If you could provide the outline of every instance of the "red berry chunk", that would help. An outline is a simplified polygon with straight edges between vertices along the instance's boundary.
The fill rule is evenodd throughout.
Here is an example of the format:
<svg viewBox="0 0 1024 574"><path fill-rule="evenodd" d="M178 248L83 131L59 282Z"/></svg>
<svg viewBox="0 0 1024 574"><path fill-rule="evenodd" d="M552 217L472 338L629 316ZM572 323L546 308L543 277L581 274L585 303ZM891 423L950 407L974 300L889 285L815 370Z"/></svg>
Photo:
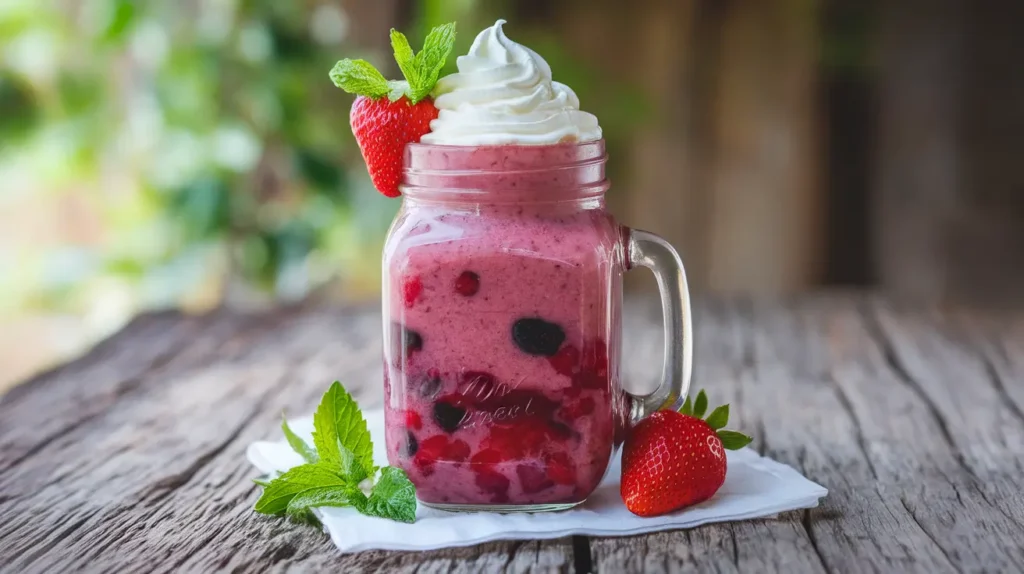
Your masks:
<svg viewBox="0 0 1024 574"><path fill-rule="evenodd" d="M429 438L422 441L417 455L417 459L422 459L422 461L432 463L442 456L448 444L447 438L443 435L437 435Z"/></svg>
<svg viewBox="0 0 1024 574"><path fill-rule="evenodd" d="M575 483L575 470L565 452L556 452L545 457L545 462L547 465L547 476L557 484L570 485Z"/></svg>
<svg viewBox="0 0 1024 574"><path fill-rule="evenodd" d="M580 353L574 346L566 344L555 355L549 358L549 362L557 373L569 377L571 377L578 372L580 364Z"/></svg>
<svg viewBox="0 0 1024 574"><path fill-rule="evenodd" d="M521 464L516 467L516 472L524 492L529 494L536 493L554 486L554 482L546 475L544 469L536 464L530 463L525 464Z"/></svg>
<svg viewBox="0 0 1024 574"><path fill-rule="evenodd" d="M468 297L475 295L478 291L480 286L480 280L479 275L471 271L464 271L455 279L455 291L459 294Z"/></svg>
<svg viewBox="0 0 1024 574"><path fill-rule="evenodd" d="M463 462L468 459L471 452L467 443L461 440L456 440L449 442L448 437L441 435L436 435L422 441L419 445L413 460L415 465L427 476L433 472L434 463L439 461L446 462Z"/></svg>
<svg viewBox="0 0 1024 574"><path fill-rule="evenodd" d="M417 276L405 278L402 283L402 291L404 302L406 308L412 308L421 295L423 288L422 280Z"/></svg>
<svg viewBox="0 0 1024 574"><path fill-rule="evenodd" d="M493 502L501 503L508 501L508 491L510 484L510 480L501 473L486 467L481 467L476 469L475 474L475 483L483 490L491 494Z"/></svg>
<svg viewBox="0 0 1024 574"><path fill-rule="evenodd" d="M564 441L570 434L564 426L552 421L547 421L536 418L527 418L514 421L510 424L497 424L493 425L487 438L482 441L482 447L493 449L499 452L502 460L514 460L534 456L538 456L554 443Z"/></svg>
<svg viewBox="0 0 1024 574"><path fill-rule="evenodd" d="M593 397L584 397L578 401L570 403L564 406L559 412L562 419L568 422L572 422L581 417L590 415L594 412L595 404Z"/></svg>
<svg viewBox="0 0 1024 574"><path fill-rule="evenodd" d="M412 410L405 410L405 419L406 427L415 430L420 430L422 427L422 420L420 416L416 411Z"/></svg>
<svg viewBox="0 0 1024 574"><path fill-rule="evenodd" d="M455 462L462 462L469 458L470 452L470 448L467 443L461 440L454 440L445 447L444 452L444 457L449 460Z"/></svg>
<svg viewBox="0 0 1024 574"><path fill-rule="evenodd" d="M478 453L474 454L470 461L474 465L493 465L501 462L504 460L501 452L492 448L479 451Z"/></svg>

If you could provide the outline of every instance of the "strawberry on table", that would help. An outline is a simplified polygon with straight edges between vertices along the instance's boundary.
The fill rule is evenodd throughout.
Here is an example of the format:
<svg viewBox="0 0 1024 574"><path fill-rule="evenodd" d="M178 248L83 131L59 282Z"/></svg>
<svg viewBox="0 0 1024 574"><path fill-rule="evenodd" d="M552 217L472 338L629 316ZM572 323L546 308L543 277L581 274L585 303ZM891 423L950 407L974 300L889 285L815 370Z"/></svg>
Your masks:
<svg viewBox="0 0 1024 574"><path fill-rule="evenodd" d="M622 459L622 475L620 494L627 508L638 516L656 516L702 502L712 497L724 483L727 469L725 450L737 450L749 444L753 439L735 431L721 430L728 422L729 406L724 405L715 409L706 419L702 418L707 408L707 398L702 390L692 404L688 397L679 412L668 410L657 411L631 429L626 439Z"/></svg>
<svg viewBox="0 0 1024 574"><path fill-rule="evenodd" d="M350 112L350 124L374 185L379 192L388 197L399 197L404 148L407 144L419 142L422 136L430 131L430 122L438 117L438 111L429 95L437 82L442 68L454 45L455 23L435 27L425 38L423 49L415 55L404 34L391 29L391 40L396 61L404 76L404 81L387 80L372 64L363 60L344 59L338 62L330 72L330 76L335 85L349 93L357 95Z"/></svg>

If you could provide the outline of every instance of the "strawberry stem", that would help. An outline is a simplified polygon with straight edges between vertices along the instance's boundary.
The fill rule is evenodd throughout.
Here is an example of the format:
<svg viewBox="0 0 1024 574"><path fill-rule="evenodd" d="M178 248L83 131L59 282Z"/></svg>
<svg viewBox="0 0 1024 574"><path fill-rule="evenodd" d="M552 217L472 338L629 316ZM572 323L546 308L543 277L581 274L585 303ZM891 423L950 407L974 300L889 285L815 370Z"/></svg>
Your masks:
<svg viewBox="0 0 1024 574"><path fill-rule="evenodd" d="M739 450L752 442L752 438L739 432L728 430L722 430L728 422L729 414L729 404L723 405L716 408L704 420L703 416L708 406L708 399L704 390L700 390L693 402L688 395L678 412L683 415L690 416L703 420L714 430L725 448L729 450Z"/></svg>

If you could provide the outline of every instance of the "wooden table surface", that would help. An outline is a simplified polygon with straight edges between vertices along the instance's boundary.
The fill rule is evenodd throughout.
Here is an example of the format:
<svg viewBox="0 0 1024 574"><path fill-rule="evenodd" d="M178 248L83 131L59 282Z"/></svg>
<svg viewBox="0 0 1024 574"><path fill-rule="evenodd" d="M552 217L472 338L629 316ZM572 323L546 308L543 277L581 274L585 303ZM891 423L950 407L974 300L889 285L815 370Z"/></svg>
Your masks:
<svg viewBox="0 0 1024 574"><path fill-rule="evenodd" d="M252 513L258 490L243 451L251 441L277 437L281 410L297 415L310 412L329 383L340 378L365 406L380 401L380 327L377 308L297 308L256 315L221 312L199 318L170 313L144 315L84 357L15 388L0 400L0 572L215 570L455 571L742 572L1020 572L1024 563L1024 315L900 307L873 297L835 294L775 302L709 300L696 304L696 384L708 388L713 401L732 402L733 426L753 434L757 450L798 469L831 490L820 508L759 520L624 538L571 537L549 541L504 542L424 553L376 552L340 555L321 532ZM660 365L658 310L644 299L627 302L624 379L634 389L652 385Z"/></svg>

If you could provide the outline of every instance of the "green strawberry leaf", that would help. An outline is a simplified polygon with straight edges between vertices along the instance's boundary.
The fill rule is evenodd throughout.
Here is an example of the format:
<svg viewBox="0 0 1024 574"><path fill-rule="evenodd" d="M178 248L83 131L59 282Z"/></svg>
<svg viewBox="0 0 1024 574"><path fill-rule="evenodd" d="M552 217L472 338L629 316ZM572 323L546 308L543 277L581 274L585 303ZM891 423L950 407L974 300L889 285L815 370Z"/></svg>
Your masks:
<svg viewBox="0 0 1024 574"><path fill-rule="evenodd" d="M678 412L683 415L692 416L693 412L693 406L690 395L689 397L688 395L682 406Z"/></svg>
<svg viewBox="0 0 1024 574"><path fill-rule="evenodd" d="M348 482L336 474L327 464L320 463L316 464L306 464L293 468L270 481L265 487L263 492L255 507L255 511L263 514L278 515L285 513L292 499L303 492L327 486L345 486Z"/></svg>
<svg viewBox="0 0 1024 574"><path fill-rule="evenodd" d="M302 438L295 434L289 426L286 419L282 416L282 430L288 443L295 452L301 456L308 463L315 463L319 462L319 457L315 449L307 444Z"/></svg>
<svg viewBox="0 0 1024 574"><path fill-rule="evenodd" d="M360 465L367 476L371 475L377 470L373 463L371 438L361 412L356 403L339 382L335 381L324 395L314 415L314 430L313 434L314 444L321 460L345 472L343 465L342 447L351 451L356 464Z"/></svg>
<svg viewBox="0 0 1024 574"><path fill-rule="evenodd" d="M703 418L708 406L708 400L704 390L700 390L695 401L693 409L693 416L697 418Z"/></svg>
<svg viewBox="0 0 1024 574"><path fill-rule="evenodd" d="M728 423L729 413L729 405L727 404L718 407L707 417L706 422L712 429L717 430L722 429Z"/></svg>
<svg viewBox="0 0 1024 574"><path fill-rule="evenodd" d="M721 441L724 448L728 450L738 450L746 446L752 442L752 438L739 432L727 430L718 430L717 435Z"/></svg>
<svg viewBox="0 0 1024 574"><path fill-rule="evenodd" d="M389 466L382 469L381 475L368 499L359 509L363 514L410 523L415 522L416 510L415 488L403 470Z"/></svg>
<svg viewBox="0 0 1024 574"><path fill-rule="evenodd" d="M371 64L364 60L343 59L337 62L330 72L330 77L336 86L349 93L365 96L375 99L385 96L389 91L387 81L379 71Z"/></svg>

